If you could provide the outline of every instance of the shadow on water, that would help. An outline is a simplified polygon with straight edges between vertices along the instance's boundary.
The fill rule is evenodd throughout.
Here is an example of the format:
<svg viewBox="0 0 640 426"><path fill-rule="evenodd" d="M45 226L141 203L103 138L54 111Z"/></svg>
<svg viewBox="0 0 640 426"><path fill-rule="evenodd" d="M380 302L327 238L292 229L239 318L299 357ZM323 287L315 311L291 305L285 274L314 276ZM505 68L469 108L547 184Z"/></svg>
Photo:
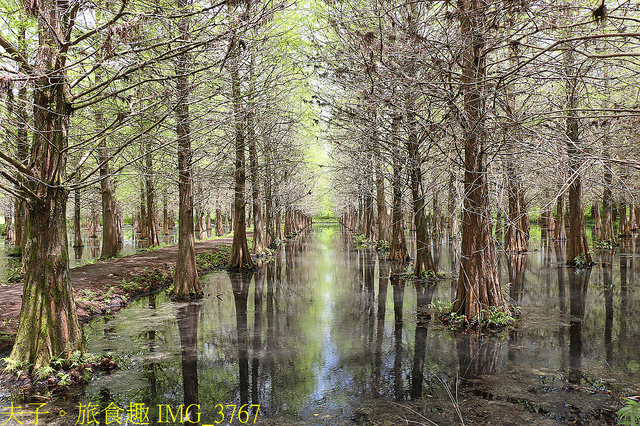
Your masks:
<svg viewBox="0 0 640 426"><path fill-rule="evenodd" d="M564 266L565 245L543 238L539 247L527 254L500 258L500 279L513 304L521 307L522 317L518 328L495 337L472 333L455 333L443 327L430 305L434 301L450 302L454 299L459 263L455 246L437 239L430 249L441 270L452 276L428 287L403 280L405 266L387 262L372 249L355 247L350 236L333 227L319 227L285 246L266 267L249 273L219 272L202 277L205 296L199 303L173 303L163 293L135 301L125 310L85 325L90 353L113 353L122 369L91 381L77 396L48 402L52 414L63 408L74 419L48 415L47 424L75 424L82 408L93 404L105 425L107 413L119 407L122 422L138 408L148 416L149 424L173 424L200 419L201 424L236 423L249 419L268 424L343 424L396 423L404 417L421 423L458 424L460 416L472 423L553 424L571 422L598 424L609 421L616 407L609 393L634 394L640 393L640 354L631 342L640 340L640 328L634 319L640 314L640 299L634 285L638 264L638 243L630 240L616 252L596 252L597 265L591 270L577 270Z"/></svg>

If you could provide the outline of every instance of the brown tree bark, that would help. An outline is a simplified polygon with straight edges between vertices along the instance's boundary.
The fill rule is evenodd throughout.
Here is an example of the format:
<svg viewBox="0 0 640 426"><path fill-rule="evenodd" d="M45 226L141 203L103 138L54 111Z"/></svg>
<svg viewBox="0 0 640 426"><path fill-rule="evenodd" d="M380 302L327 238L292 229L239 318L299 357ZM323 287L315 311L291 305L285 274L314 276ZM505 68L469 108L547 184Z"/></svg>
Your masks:
<svg viewBox="0 0 640 426"><path fill-rule="evenodd" d="M282 241L283 239L282 228L282 214L281 207L278 200L278 202L276 202L275 215L275 241Z"/></svg>
<svg viewBox="0 0 640 426"><path fill-rule="evenodd" d="M157 220L155 206L155 188L153 180L154 173L153 164L153 159L151 153L151 148L148 144L145 148L145 182L146 194L147 212L146 223L149 246L156 246L160 244L160 240L158 234Z"/></svg>
<svg viewBox="0 0 640 426"><path fill-rule="evenodd" d="M526 251L528 246L528 240L523 227L522 215L526 215L528 221L528 214L524 213L521 204L521 191L520 184L518 180L512 160L508 158L506 166L507 173L508 201L509 214L508 214L505 238L505 251L512 253L520 253Z"/></svg>
<svg viewBox="0 0 640 426"><path fill-rule="evenodd" d="M107 145L107 138L105 134L99 135L98 151L98 161L100 166L99 173L100 173L102 222L103 228L101 246L101 257L115 257L119 251L118 238L119 231L116 218L116 202L113 189L110 178L110 170L109 161L110 157ZM94 108L94 117L97 129L101 132L107 127L101 107L98 106ZM100 83L101 77L101 73L97 72L94 81L96 85ZM99 58L98 63L102 60Z"/></svg>
<svg viewBox="0 0 640 426"><path fill-rule="evenodd" d="M251 258L246 236L245 190L246 180L245 148L244 121L243 117L244 111L242 104L239 69L239 47L234 37L233 44L230 49L231 53L229 60L231 79L231 86L235 127L235 176L234 209L233 213L234 223L234 230L232 247L228 267L236 269L249 268L253 268L253 262Z"/></svg>
<svg viewBox="0 0 640 426"><path fill-rule="evenodd" d="M393 193L392 216L392 229L391 246L389 259L393 261L405 261L409 259L404 229L402 206L402 194L401 183L402 163L400 157L400 151L399 147L400 143L400 136L399 134L402 117L399 115L395 115L392 119L392 135L394 147L393 174L392 183Z"/></svg>
<svg viewBox="0 0 640 426"><path fill-rule="evenodd" d="M494 233L496 241L501 242L502 242L503 238L504 231L503 214L502 209L498 208L497 212L496 213L495 232Z"/></svg>
<svg viewBox="0 0 640 426"><path fill-rule="evenodd" d="M595 239L597 240L601 240L602 228L602 221L600 211L600 209L597 202L592 204L592 214L594 218L595 222L594 231L595 229Z"/></svg>
<svg viewBox="0 0 640 426"><path fill-rule="evenodd" d="M547 209L547 218L548 216L547 226L549 231L555 231L556 226L554 217L553 212L551 208L550 207L548 211Z"/></svg>
<svg viewBox="0 0 640 426"><path fill-rule="evenodd" d="M69 259L66 226L66 207L68 191L60 185L65 167L71 99L66 71L66 55L58 49L53 40L64 40L68 31L69 20L63 16L64 10L50 0L43 0L38 3L38 10L30 10L36 15L38 22L39 47L35 64L37 78L33 78L34 88L34 129L28 167L32 179L27 179L21 192L28 200L27 225L25 231L25 273L19 327L10 359L23 365L30 370L48 365L52 356L67 358L76 350L84 351L85 347L83 334L78 321L69 275Z"/></svg>
<svg viewBox="0 0 640 426"><path fill-rule="evenodd" d="M567 264L576 264L578 256L583 256L584 263L591 264L591 258L587 239L582 197L582 190L580 168L583 162L581 144L579 140L579 119L576 111L577 105L577 95L578 79L574 61L573 52L570 45L565 52L566 85L567 91L567 110L566 128L568 161L571 181L569 187L569 204L568 208L569 220L569 230L567 250Z"/></svg>
<svg viewBox="0 0 640 426"><path fill-rule="evenodd" d="M485 72L486 57L484 35L488 31L484 4L478 0L458 0L461 34L465 46L462 61L462 88L464 96L463 110L464 114L464 166L465 164L463 227L462 234L460 272L453 311L471 318L483 316L483 311L492 306L507 312L508 308L499 284L488 206L488 195L485 139L486 131L484 127L485 113L484 95L486 87Z"/></svg>
<svg viewBox="0 0 640 426"><path fill-rule="evenodd" d="M222 213L221 207L218 205L216 208L215 230L216 237L217 236L222 236L224 233L224 231Z"/></svg>
<svg viewBox="0 0 640 426"><path fill-rule="evenodd" d="M202 290L199 280L196 263L193 215L194 202L193 197L193 152L191 148L191 122L189 108L189 88L190 56L188 52L183 52L178 57L178 74L176 78L176 121L178 177L179 200L178 253L174 275L174 295L180 298L201 294ZM180 19L178 28L182 40L186 43L189 37L190 20L187 14ZM183 9L190 6L190 0L177 0L178 9Z"/></svg>
<svg viewBox="0 0 640 426"><path fill-rule="evenodd" d="M148 238L147 225L146 201L146 197L144 188L144 184L141 180L140 184L141 184L140 190L141 190L140 206L139 225L140 238L145 240Z"/></svg>
<svg viewBox="0 0 640 426"><path fill-rule="evenodd" d="M556 211L556 215L554 235L554 240L566 240L566 233L564 215L564 195L562 194L557 197Z"/></svg>
<svg viewBox="0 0 640 426"><path fill-rule="evenodd" d="M254 230L253 239L254 244L253 249L254 253L261 254L265 251L265 244L264 221L262 213L261 197L260 180L258 170L259 170L255 126L255 118L253 112L250 112L247 117L247 123L249 142L249 148L250 166L252 190L252 202Z"/></svg>
<svg viewBox="0 0 640 426"><path fill-rule="evenodd" d="M273 179L271 175L271 158L268 143L265 142L265 174L264 178L265 200L265 247L273 247L275 240L274 215L273 212L274 206L272 189Z"/></svg>
<svg viewBox="0 0 640 426"><path fill-rule="evenodd" d="M7 95L10 99L8 102L10 107L8 111L11 115L12 109L15 114L15 133L17 152L17 160L23 164L27 164L29 156L29 115L27 111L28 99L27 88L27 84L21 84L18 89L18 98L17 102L13 102L13 93L11 89ZM26 200L17 198L13 218L13 232L11 242L17 247L22 247L23 243L24 223L26 222L27 210ZM18 49L25 58L28 45L26 37L26 25L20 25L18 32ZM18 68L21 73L26 73L25 69L23 64L19 64ZM22 177L18 177L18 181L22 181Z"/></svg>
<svg viewBox="0 0 640 426"><path fill-rule="evenodd" d="M74 240L73 247L82 247L84 246L81 234L80 213L81 215L81 203L80 190L75 188L74 195Z"/></svg>
<svg viewBox="0 0 640 426"><path fill-rule="evenodd" d="M456 210L456 197L457 199L455 180L455 175L451 164L450 166L449 175L448 192L447 215L447 234L448 238L452 239L457 237L459 232L459 226L458 213Z"/></svg>
<svg viewBox="0 0 640 426"><path fill-rule="evenodd" d="M407 126L408 130L407 149L409 156L409 168L413 206L413 210L416 232L416 258L414 270L414 276L420 276L424 272L436 273L436 267L432 258L430 248L428 237L428 225L426 220L424 194L422 186L421 157L420 158L415 112L411 110L414 104L410 103L407 113Z"/></svg>
<svg viewBox="0 0 640 426"><path fill-rule="evenodd" d="M163 235L168 235L169 233L169 226L168 205L166 191L163 196Z"/></svg>
<svg viewBox="0 0 640 426"><path fill-rule="evenodd" d="M619 235L622 237L630 237L630 230L627 213L627 205L624 201L618 204L619 227Z"/></svg>
<svg viewBox="0 0 640 426"><path fill-rule="evenodd" d="M388 215L385 194L385 188L383 166L383 162L381 156L379 135L377 119L377 114L374 110L373 117L373 143L374 151L375 173L376 200L377 216L377 240L388 241L389 239L388 222Z"/></svg>

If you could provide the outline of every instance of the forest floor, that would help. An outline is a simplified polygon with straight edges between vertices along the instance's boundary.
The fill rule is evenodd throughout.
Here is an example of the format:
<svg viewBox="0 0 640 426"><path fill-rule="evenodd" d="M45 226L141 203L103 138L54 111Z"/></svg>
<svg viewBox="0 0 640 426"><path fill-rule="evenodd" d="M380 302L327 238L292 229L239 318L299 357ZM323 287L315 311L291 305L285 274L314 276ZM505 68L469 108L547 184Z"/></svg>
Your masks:
<svg viewBox="0 0 640 426"><path fill-rule="evenodd" d="M124 308L133 298L158 291L171 283L177 256L178 245L172 245L142 252L129 256L105 260L71 269L70 276L80 321L85 322L97 316L108 314ZM13 345L19 322L23 284L19 282L11 285L0 285L0 354L8 351ZM225 266L224 262L227 257L223 255L232 242L233 236L208 240L196 241L196 255L208 254L198 260L198 270L200 274ZM253 234L248 232L248 237Z"/></svg>

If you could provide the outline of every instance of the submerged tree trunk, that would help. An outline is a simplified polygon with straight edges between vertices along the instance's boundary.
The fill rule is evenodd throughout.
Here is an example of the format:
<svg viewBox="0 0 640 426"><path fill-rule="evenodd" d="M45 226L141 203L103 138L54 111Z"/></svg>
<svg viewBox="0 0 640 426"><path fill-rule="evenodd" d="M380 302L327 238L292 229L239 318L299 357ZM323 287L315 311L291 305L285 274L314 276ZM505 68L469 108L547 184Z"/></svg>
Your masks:
<svg viewBox="0 0 640 426"><path fill-rule="evenodd" d="M239 70L239 47L236 45L232 47L232 56L229 60L230 66L234 118L235 122L235 183L233 216L234 220L234 230L232 247L228 267L238 269L246 267L253 268L253 262L251 258L246 236L245 189L246 181L245 144L243 112L241 94Z"/></svg>
<svg viewBox="0 0 640 426"><path fill-rule="evenodd" d="M247 124L249 135L249 148L250 164L252 191L252 200L254 232L253 240L254 244L253 251L257 254L263 253L265 249L264 232L264 221L262 213L261 199L260 182L258 171L259 167L258 160L254 117L253 113L249 113L247 119Z"/></svg>
<svg viewBox="0 0 640 426"><path fill-rule="evenodd" d="M105 134L99 134L98 155L101 191L102 228L101 257L115 257L119 251L118 238L118 229L116 217L116 203L110 177L109 155L107 145L107 139ZM94 110L94 116L97 127L100 132L104 132L106 127L104 116L101 107L97 106ZM100 80L100 73L96 73L95 84L99 84Z"/></svg>
<svg viewBox="0 0 640 426"><path fill-rule="evenodd" d="M456 210L456 201L457 196L456 192L455 175L451 164L450 166L449 175L448 192L447 215L447 234L448 238L452 239L457 237L459 232L459 227L458 214Z"/></svg>
<svg viewBox="0 0 640 426"><path fill-rule="evenodd" d="M507 171L508 201L509 214L507 220L507 228L505 236L505 252L519 253L527 250L528 242L527 237L523 228L523 214L528 217L521 204L521 189L512 160L508 158L506 167Z"/></svg>
<svg viewBox="0 0 640 426"><path fill-rule="evenodd" d="M595 231L595 239L597 240L601 240L602 228L602 221L600 211L600 209L596 201L592 206L592 215L594 219L595 223L594 229Z"/></svg>
<svg viewBox="0 0 640 426"><path fill-rule="evenodd" d="M576 264L578 256L582 256L585 263L591 263L591 258L586 233L585 221L582 200L582 190L580 168L584 160L581 158L582 152L581 144L579 140L579 119L576 111L577 103L578 78L576 74L573 52L570 47L564 52L567 78L566 85L568 94L567 101L567 112L566 127L568 160L571 182L569 186L569 232L567 250L567 264Z"/></svg>
<svg viewBox="0 0 640 426"><path fill-rule="evenodd" d="M554 240L566 240L566 233L564 215L564 195L560 194L557 199L556 212L556 217L554 235Z"/></svg>
<svg viewBox="0 0 640 426"><path fill-rule="evenodd" d="M409 257L405 238L402 207L402 201L401 178L402 168L399 149L400 139L399 132L399 128L402 118L398 114L392 118L392 137L394 140L394 152L393 179L392 183L393 191L392 220L392 231L391 246L389 258L395 261L406 261Z"/></svg>
<svg viewBox="0 0 640 426"><path fill-rule="evenodd" d="M471 318L483 316L483 311L491 307L506 311L508 307L500 288L489 214L485 141L486 131L484 127L485 115L484 95L486 87L485 72L486 57L484 35L487 29L484 7L475 0L459 0L461 33L464 44L464 52L462 62L462 78L464 98L464 148L465 177L464 182L464 203L460 271L453 311Z"/></svg>
<svg viewBox="0 0 640 426"><path fill-rule="evenodd" d="M421 158L420 158L416 119L414 111L407 111L407 118L408 135L407 144L407 148L409 155L409 160L411 187L416 235L416 258L414 271L414 275L419 276L424 272L430 272L435 274L436 267L432 258L428 238L425 210L424 192L422 186ZM410 110L414 106L410 104Z"/></svg>
<svg viewBox="0 0 640 426"><path fill-rule="evenodd" d="M619 226L619 230L618 234L622 237L626 237L630 236L630 232L628 219L627 212L627 203L621 202L618 206Z"/></svg>
<svg viewBox="0 0 640 426"><path fill-rule="evenodd" d="M200 295L202 291L197 271L195 252L193 213L194 204L193 195L193 153L191 147L191 123L189 109L189 86L190 58L189 53L185 51L178 56L178 74L176 78L176 123L177 147L179 200L178 227L178 255L174 275L174 294L180 298L195 294ZM179 20L179 31L182 39L187 42L189 35L189 18L187 14ZM177 0L177 5L180 10L191 5L189 0Z"/></svg>
<svg viewBox="0 0 640 426"><path fill-rule="evenodd" d="M377 114L374 113L374 126L373 143L375 155L375 176L376 196L377 218L377 240L387 241L389 240L388 223L388 216L385 195L385 189L383 167L383 162L381 157L379 135L377 121Z"/></svg>

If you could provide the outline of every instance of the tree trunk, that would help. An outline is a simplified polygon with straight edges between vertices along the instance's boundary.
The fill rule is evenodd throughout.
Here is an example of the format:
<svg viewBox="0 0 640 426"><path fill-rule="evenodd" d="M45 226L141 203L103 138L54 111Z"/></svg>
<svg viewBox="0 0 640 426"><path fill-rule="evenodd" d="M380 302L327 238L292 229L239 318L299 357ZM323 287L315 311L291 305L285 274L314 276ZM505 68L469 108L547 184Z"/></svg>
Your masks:
<svg viewBox="0 0 640 426"><path fill-rule="evenodd" d="M455 302L452 310L470 319L475 317L482 318L486 309L494 307L507 312L508 308L500 288L489 214L485 141L486 135L484 125L485 115L484 94L486 90L485 69L486 57L484 35L487 30L484 7L478 0L459 0L461 33L465 47L462 62L462 78L464 98L464 161L465 165L463 227L462 233L460 269Z"/></svg>
<svg viewBox="0 0 640 426"><path fill-rule="evenodd" d="M166 191L163 196L163 235L168 235L169 233L169 222L168 213L167 198Z"/></svg>
<svg viewBox="0 0 640 426"><path fill-rule="evenodd" d="M265 165L265 243L266 247L272 247L275 241L273 210L274 205L272 197L273 197L272 190L272 180L270 163L271 161L268 149L267 151Z"/></svg>
<svg viewBox="0 0 640 426"><path fill-rule="evenodd" d="M200 417L198 390L198 326L200 314L203 306L199 303L178 307L177 320L179 332L181 349L181 358L184 404L185 410L183 420L185 424L197 424Z"/></svg>
<svg viewBox="0 0 640 426"><path fill-rule="evenodd" d="M456 194L455 175L452 169L452 166L450 166L449 175L448 191L448 195L447 228L447 234L448 238L452 239L457 237L459 232L459 227L458 214L456 210Z"/></svg>
<svg viewBox="0 0 640 426"><path fill-rule="evenodd" d="M276 202L275 217L275 241L282 241L283 237L282 232L282 214L281 207L278 202L277 204Z"/></svg>
<svg viewBox="0 0 640 426"><path fill-rule="evenodd" d="M145 164L146 168L145 179L147 210L147 219L146 223L149 242L149 246L156 246L160 244L155 207L155 191L153 179L154 172L153 169L153 161L151 153L151 147L147 144L145 155Z"/></svg>
<svg viewBox="0 0 640 426"><path fill-rule="evenodd" d="M508 199L509 214L507 220L507 228L505 236L505 252L520 253L526 251L528 244L526 236L522 226L523 224L521 216L523 210L520 203L521 197L521 189L515 171L514 165L512 160L508 158L506 166L507 173Z"/></svg>
<svg viewBox="0 0 640 426"><path fill-rule="evenodd" d="M34 129L28 169L34 176L24 183L27 190L23 194L29 197L25 234L25 273L20 317L17 335L10 358L14 362L22 363L31 370L48 365L52 356L67 358L76 350L84 351L85 347L83 334L78 321L69 275L69 260L66 223L66 205L68 193L60 184L65 168L68 139L68 127L71 110L66 71L66 56L60 54L53 40L58 40L68 29L63 23L69 22L60 15L62 9L50 0L43 0L37 4L43 12L38 17L39 48L36 61L37 77L34 81Z"/></svg>
<svg viewBox="0 0 640 426"><path fill-rule="evenodd" d="M230 65L233 105L235 125L235 180L234 203L234 230L232 247L228 267L238 269L246 267L253 268L253 262L251 258L246 236L245 189L246 179L245 170L246 166L245 161L245 140L243 126L244 122L243 117L244 111L242 105L239 70L239 48L237 45L232 48L232 56L229 60Z"/></svg>
<svg viewBox="0 0 640 426"><path fill-rule="evenodd" d="M191 124L189 108L189 86L190 58L188 51L184 51L178 57L178 74L176 78L176 121L178 176L179 202L178 253L174 275L174 295L181 298L202 293L196 266L193 214L193 152L191 148ZM186 43L189 37L190 26L189 15L185 14L180 20L178 27L181 39ZM177 7L181 10L190 6L190 0L177 0Z"/></svg>
<svg viewBox="0 0 640 426"><path fill-rule="evenodd" d="M494 235L497 242L501 243L503 239L504 229L502 209L498 208L497 213L496 211L495 231Z"/></svg>
<svg viewBox="0 0 640 426"><path fill-rule="evenodd" d="M386 241L389 239L388 234L388 217L385 196L384 176L382 169L381 161L378 157L377 161L376 174L376 199L378 218L377 237L379 240Z"/></svg>
<svg viewBox="0 0 640 426"><path fill-rule="evenodd" d="M556 217L554 235L554 240L566 240L566 233L564 217L564 195L562 194L557 197L556 213Z"/></svg>
<svg viewBox="0 0 640 426"><path fill-rule="evenodd" d="M140 239L148 239L147 226L146 200L144 184L141 180L140 185L140 192L141 196L140 201L140 216L139 221Z"/></svg>
<svg viewBox="0 0 640 426"><path fill-rule="evenodd" d="M254 253L259 254L263 253L265 249L264 232L264 221L262 213L260 184L260 180L258 172L259 168L256 144L256 139L254 117L253 113L249 113L247 117L247 122L249 141L249 147L250 165L252 189L253 215L254 233L253 237L254 247L253 246Z"/></svg>
<svg viewBox="0 0 640 426"><path fill-rule="evenodd" d="M27 164L29 156L29 115L27 111L28 99L27 84L22 84L18 90L18 101L13 105L16 121L15 125L16 131L17 159L23 164ZM16 202L16 207L14 211L13 230L12 242L17 247L23 247L23 237L24 229L23 225L26 221L27 211L27 206L25 200L19 199ZM26 57L27 48L26 31L26 25L20 25L18 35L18 47L22 55ZM20 72L25 72L24 67L21 63L18 68Z"/></svg>
<svg viewBox="0 0 640 426"><path fill-rule="evenodd" d="M625 202L621 202L618 206L619 226L619 236L626 237L630 236L630 231L628 222L627 217L628 219L627 212L627 206Z"/></svg>
<svg viewBox="0 0 640 426"><path fill-rule="evenodd" d="M216 208L216 212L215 227L216 231L215 232L216 236L222 236L224 233L222 214L222 211L220 206L218 205Z"/></svg>
<svg viewBox="0 0 640 426"><path fill-rule="evenodd" d="M411 187L416 235L416 258L414 272L414 276L421 276L423 272L430 272L435 273L436 268L431 255L427 232L427 223L425 215L425 208L424 193L422 187L421 157L420 157L415 112L411 110L414 106L410 103L407 115L407 125L408 131L407 146L407 150L409 154L409 160Z"/></svg>
<svg viewBox="0 0 640 426"><path fill-rule="evenodd" d="M547 221L546 219L546 225L549 231L554 231L555 233L555 228L556 226L553 213L553 208L551 204L550 202L545 209ZM548 198L548 194L545 194L545 199Z"/></svg>
<svg viewBox="0 0 640 426"><path fill-rule="evenodd" d="M571 181L569 188L569 232L567 250L567 264L576 264L578 256L583 256L586 263L591 263L591 258L586 233L584 213L582 202L582 192L580 167L583 163L581 156L581 144L579 140L579 119L576 111L577 105L576 91L578 86L578 80L575 69L573 51L570 45L565 52L565 59L567 79L566 84L568 94L567 101L567 114L566 125L568 161Z"/></svg>
<svg viewBox="0 0 640 426"><path fill-rule="evenodd" d="M602 221L600 211L600 209L596 201L592 206L592 214L594 218L595 222L595 239L597 240L601 240L602 228Z"/></svg>
<svg viewBox="0 0 640 426"><path fill-rule="evenodd" d="M110 179L109 155L105 134L99 135L98 154L98 161L100 166L99 173L100 173L102 222L103 226L101 256L106 257L115 257L119 251L118 238L118 231L116 216L116 204ZM94 116L97 127L99 131L103 132L106 127L104 115L100 106L94 108ZM96 73L95 84L99 84L100 80L100 73Z"/></svg>
<svg viewBox="0 0 640 426"><path fill-rule="evenodd" d="M395 115L392 119L392 138L394 139L393 172L393 180L392 184L393 190L392 221L392 231L391 246L389 258L394 261L406 261L409 257L406 242L403 223L402 202L401 179L402 168L399 149L400 141L399 129L402 118L400 115Z"/></svg>
<svg viewBox="0 0 640 426"><path fill-rule="evenodd" d="M80 213L81 215L80 194L80 189L75 189L74 194L74 241L73 248L79 247L83 247L84 246L81 234Z"/></svg>

